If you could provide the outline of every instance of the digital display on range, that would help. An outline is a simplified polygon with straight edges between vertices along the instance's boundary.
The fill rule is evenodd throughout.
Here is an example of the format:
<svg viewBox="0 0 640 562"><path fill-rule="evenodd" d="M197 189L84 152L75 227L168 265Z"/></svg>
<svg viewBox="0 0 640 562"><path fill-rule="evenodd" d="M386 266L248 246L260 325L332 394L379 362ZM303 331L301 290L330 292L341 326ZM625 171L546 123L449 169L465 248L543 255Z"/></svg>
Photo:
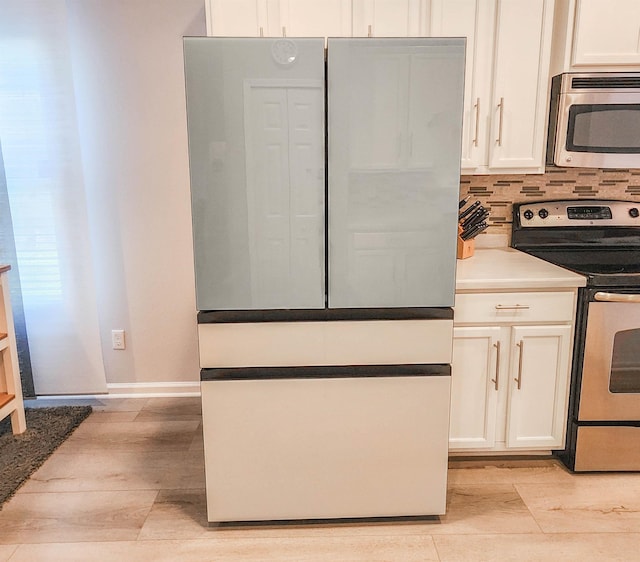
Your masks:
<svg viewBox="0 0 640 562"><path fill-rule="evenodd" d="M567 215L569 219L582 220L612 219L612 213L610 207L600 206L581 206L579 207L567 207Z"/></svg>

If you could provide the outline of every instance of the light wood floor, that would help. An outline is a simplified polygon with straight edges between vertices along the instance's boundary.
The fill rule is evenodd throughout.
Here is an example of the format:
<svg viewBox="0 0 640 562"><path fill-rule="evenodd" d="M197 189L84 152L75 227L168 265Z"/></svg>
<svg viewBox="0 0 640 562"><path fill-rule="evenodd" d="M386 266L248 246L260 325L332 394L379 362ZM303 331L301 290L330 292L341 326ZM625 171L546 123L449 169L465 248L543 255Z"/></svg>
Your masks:
<svg viewBox="0 0 640 562"><path fill-rule="evenodd" d="M553 460L452 462L449 472L448 515L430 521L211 527L206 520L200 404L198 398L93 400L94 412L0 511L0 561L156 561L391 561L395 562L501 560L527 561L558 560L593 561L640 560L640 473L573 475Z"/></svg>

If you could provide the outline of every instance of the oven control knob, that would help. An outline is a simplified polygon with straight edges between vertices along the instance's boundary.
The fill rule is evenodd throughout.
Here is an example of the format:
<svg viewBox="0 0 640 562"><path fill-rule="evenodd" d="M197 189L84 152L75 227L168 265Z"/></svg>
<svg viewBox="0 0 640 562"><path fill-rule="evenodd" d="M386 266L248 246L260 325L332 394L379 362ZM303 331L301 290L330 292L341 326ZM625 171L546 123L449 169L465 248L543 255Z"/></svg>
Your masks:
<svg viewBox="0 0 640 562"><path fill-rule="evenodd" d="M632 218L636 218L640 215L640 211L635 207L631 207L633 208L629 209L629 214Z"/></svg>
<svg viewBox="0 0 640 562"><path fill-rule="evenodd" d="M532 211L530 210L525 210L523 214L524 218L528 220L530 220L532 219L534 215Z"/></svg>
<svg viewBox="0 0 640 562"><path fill-rule="evenodd" d="M546 209L543 208L538 211L538 216L543 219L545 219L548 217L549 213Z"/></svg>

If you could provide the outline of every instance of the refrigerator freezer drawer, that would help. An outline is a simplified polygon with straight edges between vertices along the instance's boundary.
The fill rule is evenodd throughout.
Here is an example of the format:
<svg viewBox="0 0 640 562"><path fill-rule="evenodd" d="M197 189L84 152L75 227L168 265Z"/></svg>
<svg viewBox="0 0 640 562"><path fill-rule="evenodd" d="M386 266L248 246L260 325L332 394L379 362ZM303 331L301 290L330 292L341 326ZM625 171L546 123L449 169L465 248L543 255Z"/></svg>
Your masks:
<svg viewBox="0 0 640 562"><path fill-rule="evenodd" d="M266 520L436 515L445 513L447 467L450 376L412 376L408 377L384 377L212 381L202 382L203 420L208 518L210 522Z"/></svg>
<svg viewBox="0 0 640 562"><path fill-rule="evenodd" d="M351 365L436 363L447 364L451 362L452 348L453 320L425 320L344 321L322 322L290 322L203 324L198 325L200 361L201 368L225 367Z"/></svg>

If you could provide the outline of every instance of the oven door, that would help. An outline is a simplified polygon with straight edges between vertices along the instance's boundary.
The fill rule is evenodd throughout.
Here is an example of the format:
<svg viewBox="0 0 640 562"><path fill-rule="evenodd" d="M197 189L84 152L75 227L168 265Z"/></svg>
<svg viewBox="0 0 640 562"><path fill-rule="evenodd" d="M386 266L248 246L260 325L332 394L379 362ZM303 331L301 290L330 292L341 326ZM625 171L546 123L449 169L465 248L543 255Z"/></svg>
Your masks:
<svg viewBox="0 0 640 562"><path fill-rule="evenodd" d="M590 291L585 341L582 379L578 419L582 421L640 421L640 294L618 292Z"/></svg>

